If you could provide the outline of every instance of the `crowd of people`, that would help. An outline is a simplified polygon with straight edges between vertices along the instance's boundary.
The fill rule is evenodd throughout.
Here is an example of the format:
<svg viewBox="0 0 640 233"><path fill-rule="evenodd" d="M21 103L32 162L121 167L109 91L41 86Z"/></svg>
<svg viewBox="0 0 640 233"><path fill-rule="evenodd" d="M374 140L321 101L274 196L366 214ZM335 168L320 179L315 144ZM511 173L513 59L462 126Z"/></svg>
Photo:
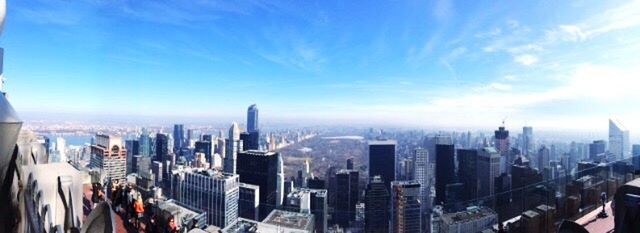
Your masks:
<svg viewBox="0 0 640 233"><path fill-rule="evenodd" d="M154 232L179 233L180 229L175 222L172 216L166 219L166 226L161 226L158 218L153 210L154 199L149 198L145 201L140 192L136 191L134 187L130 184L121 183L117 180L104 182L108 188L99 183L92 184L92 208L95 208L97 204L103 201L109 202L113 210L123 221L126 229L130 232L142 232L149 233Z"/></svg>

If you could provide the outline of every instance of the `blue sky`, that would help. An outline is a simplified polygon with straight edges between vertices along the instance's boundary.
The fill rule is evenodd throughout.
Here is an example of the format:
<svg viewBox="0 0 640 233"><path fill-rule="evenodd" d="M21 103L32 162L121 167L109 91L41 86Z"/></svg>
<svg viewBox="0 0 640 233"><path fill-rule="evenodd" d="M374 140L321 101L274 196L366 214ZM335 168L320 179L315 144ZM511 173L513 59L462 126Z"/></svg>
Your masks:
<svg viewBox="0 0 640 233"><path fill-rule="evenodd" d="M466 127L495 127L506 117L508 124L520 126L526 124L544 128L606 129L608 117L618 118L630 128L640 130L640 97L638 93L640 68L640 1L458 1L448 0L426 1L172 1L30 0L8 2L5 29L0 40L0 45L5 48L6 89L14 106L21 115L67 113L89 116L104 112L123 116L200 117L243 120L247 105L258 103L264 121L350 122L415 126Z"/></svg>

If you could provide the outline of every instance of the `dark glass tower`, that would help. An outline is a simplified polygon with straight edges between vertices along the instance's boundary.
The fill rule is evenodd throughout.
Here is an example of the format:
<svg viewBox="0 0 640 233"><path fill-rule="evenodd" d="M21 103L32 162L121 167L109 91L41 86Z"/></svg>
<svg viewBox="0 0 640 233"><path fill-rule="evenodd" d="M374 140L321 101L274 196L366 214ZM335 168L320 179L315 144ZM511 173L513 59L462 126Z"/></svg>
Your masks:
<svg viewBox="0 0 640 233"><path fill-rule="evenodd" d="M247 114L247 131L248 132L241 134L241 140L243 140L243 146L244 150L259 150L259 143L260 138L259 125L259 111L256 104L254 104L248 107Z"/></svg>
<svg viewBox="0 0 640 233"><path fill-rule="evenodd" d="M464 188L465 192L463 194L464 200L471 200L477 198L478 184L478 176L477 172L478 160L478 151L474 149L458 149L457 153L459 164L458 172L458 176L460 179L460 183L463 183Z"/></svg>
<svg viewBox="0 0 640 233"><path fill-rule="evenodd" d="M348 227L350 221L355 221L355 206L358 201L359 181L359 172L355 170L345 170L347 169L338 171L336 176L337 180L337 187L338 191L337 195L336 204L335 223L343 227Z"/></svg>
<svg viewBox="0 0 640 233"><path fill-rule="evenodd" d="M256 132L244 132L240 134L240 140L242 141L243 149L246 150L258 150L259 148L259 132L255 131Z"/></svg>
<svg viewBox="0 0 640 233"><path fill-rule="evenodd" d="M250 105L247 111L247 131L250 132L255 132L259 131L259 117L258 115L259 111L256 104Z"/></svg>
<svg viewBox="0 0 640 233"><path fill-rule="evenodd" d="M389 229L389 199L390 201L389 191L380 177L376 175L367 186L365 196L365 233L387 233Z"/></svg>
<svg viewBox="0 0 640 233"><path fill-rule="evenodd" d="M173 152L177 154L180 149L184 146L185 142L185 140L184 125L180 124L175 124L174 126L173 135L174 145Z"/></svg>
<svg viewBox="0 0 640 233"><path fill-rule="evenodd" d="M384 186L388 191L390 188L390 183L395 180L396 157L395 155L396 141L392 140L381 140L377 141L369 141L369 179L371 179L375 176L380 176L380 178L384 182Z"/></svg>
<svg viewBox="0 0 640 233"><path fill-rule="evenodd" d="M436 177L435 175L436 182L436 194L435 203L439 204L447 200L446 195L446 185L449 184L455 183L454 145L450 144L436 144Z"/></svg>
<svg viewBox="0 0 640 233"><path fill-rule="evenodd" d="M260 214L260 220L264 219L274 208L282 204L284 192L284 174L282 170L282 162L281 155L276 152L269 152L248 150L250 151L243 151L238 153L237 158L237 173L240 177L240 182L259 186Z"/></svg>
<svg viewBox="0 0 640 233"><path fill-rule="evenodd" d="M156 134L155 145L155 150L156 156L154 160L155 161L161 161L163 162L169 159L168 154L169 154L168 149L168 139L167 135L161 133L157 133L159 134Z"/></svg>
<svg viewBox="0 0 640 233"><path fill-rule="evenodd" d="M212 158L212 143L213 142L204 140L205 141L197 141L195 144L195 148L194 152L197 153L204 153L206 158L207 162L212 163L213 163Z"/></svg>

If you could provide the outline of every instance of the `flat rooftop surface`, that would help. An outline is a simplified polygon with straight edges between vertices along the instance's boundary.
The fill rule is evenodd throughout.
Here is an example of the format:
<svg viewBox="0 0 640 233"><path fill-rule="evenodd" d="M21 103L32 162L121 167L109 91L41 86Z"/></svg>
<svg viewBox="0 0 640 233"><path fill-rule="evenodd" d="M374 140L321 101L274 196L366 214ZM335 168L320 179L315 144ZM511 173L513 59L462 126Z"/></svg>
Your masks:
<svg viewBox="0 0 640 233"><path fill-rule="evenodd" d="M614 220L613 213L611 209L611 202L607 202L605 206L605 210L608 215L608 218L598 218L597 215L601 212L602 208L601 206L582 217L576 220L576 222L584 227L587 231L596 233L600 233L613 232L614 228Z"/></svg>
<svg viewBox="0 0 640 233"><path fill-rule="evenodd" d="M285 211L277 210L273 210L269 215L263 222L265 223L272 224L277 226L281 226L294 229L306 229L312 220L311 215L300 213Z"/></svg>

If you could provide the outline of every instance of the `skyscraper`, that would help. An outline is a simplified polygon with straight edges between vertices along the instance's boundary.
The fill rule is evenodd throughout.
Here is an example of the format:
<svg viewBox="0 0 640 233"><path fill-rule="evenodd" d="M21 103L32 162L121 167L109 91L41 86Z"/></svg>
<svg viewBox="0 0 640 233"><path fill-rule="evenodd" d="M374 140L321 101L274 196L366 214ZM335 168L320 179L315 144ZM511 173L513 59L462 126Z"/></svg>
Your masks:
<svg viewBox="0 0 640 233"><path fill-rule="evenodd" d="M422 232L422 215L420 197L420 184L415 181L393 181L391 184L392 195L391 204L391 226L394 233L418 233Z"/></svg>
<svg viewBox="0 0 640 233"><path fill-rule="evenodd" d="M155 144L155 153L156 155L154 161L159 161L163 162L170 158L168 157L169 153L168 137L166 134L158 133L157 135L156 133Z"/></svg>
<svg viewBox="0 0 640 233"><path fill-rule="evenodd" d="M212 149L213 145L211 141L205 141L207 140L203 141L197 141L195 144L194 154L195 153L202 153L205 155L206 161L212 165L213 164L212 153Z"/></svg>
<svg viewBox="0 0 640 233"><path fill-rule="evenodd" d="M367 186L365 194L365 233L385 233L389 232L389 203L390 197L388 189L384 185L384 183L379 176L374 176Z"/></svg>
<svg viewBox="0 0 640 233"><path fill-rule="evenodd" d="M240 135L240 139L242 143L243 150L259 150L259 133L257 132L242 132Z"/></svg>
<svg viewBox="0 0 640 233"><path fill-rule="evenodd" d="M185 168L172 171L171 185L174 199L190 208L201 209L207 212L207 223L222 228L233 223L237 220L238 216L239 191L240 187L239 176L235 174L223 173L215 170L207 169L197 169Z"/></svg>
<svg viewBox="0 0 640 233"><path fill-rule="evenodd" d="M542 145L538 151L538 153L537 160L538 158L537 165L539 170L543 172L544 168L549 167L550 155L550 150L544 145Z"/></svg>
<svg viewBox="0 0 640 233"><path fill-rule="evenodd" d="M176 124L174 125L173 136L174 143L173 144L173 148L172 148L174 153L178 154L179 150L183 147L185 146L185 140L184 135L185 137L184 129L184 125L182 124Z"/></svg>
<svg viewBox="0 0 640 233"><path fill-rule="evenodd" d="M600 155L604 154L606 149L606 142L603 140L596 140L589 144L589 159L593 161L596 161Z"/></svg>
<svg viewBox="0 0 640 233"><path fill-rule="evenodd" d="M459 160L458 176L460 180L464 187L465 193L464 191L463 196L464 200L471 200L477 198L478 186L478 151L475 149L458 149L457 152L458 162Z"/></svg>
<svg viewBox="0 0 640 233"><path fill-rule="evenodd" d="M500 159L501 157L496 149L492 147L484 147L480 152L478 164L478 176L479 182L478 197L482 198L485 197L490 196L495 194L495 178L500 176Z"/></svg>
<svg viewBox="0 0 640 233"><path fill-rule="evenodd" d="M494 131L495 148L496 148L499 153L503 156L506 156L508 153L510 148L509 135L509 131L505 129L505 125L501 126L500 126L498 130Z"/></svg>
<svg viewBox="0 0 640 233"><path fill-rule="evenodd" d="M239 208L239 215L240 217L257 221L259 220L259 200L260 202L259 194L260 190L259 186L250 184L240 183Z"/></svg>
<svg viewBox="0 0 640 233"><path fill-rule="evenodd" d="M251 132L255 132L259 131L259 118L258 114L259 112L258 108L256 104L253 104L248 108L247 113L247 131L251 133Z"/></svg>
<svg viewBox="0 0 640 233"><path fill-rule="evenodd" d="M632 147L632 163L636 171L640 171L640 144L634 144Z"/></svg>
<svg viewBox="0 0 640 233"><path fill-rule="evenodd" d="M127 167L126 172L127 170L127 174L133 172L133 170L135 170L133 166L133 156L139 154L139 141L137 140L126 140L125 145L126 150L127 148L127 158L126 156Z"/></svg>
<svg viewBox="0 0 640 233"><path fill-rule="evenodd" d="M101 170L102 176L111 178L111 180L117 180L124 181L126 177L126 156L127 152L123 145L120 137L108 136L110 135L97 134L95 145L91 145L91 161L90 163L91 167L97 168Z"/></svg>
<svg viewBox="0 0 640 233"><path fill-rule="evenodd" d="M224 171L228 173L236 173L236 164L237 156L238 152L242 150L242 145L240 139L240 131L236 122L233 122L229 130L229 133L226 145L227 145L225 160L223 164Z"/></svg>
<svg viewBox="0 0 640 233"><path fill-rule="evenodd" d="M395 180L396 156L396 141L392 140L379 140L375 141L369 141L369 180L375 176L380 176L384 183L386 188L389 189L391 181Z"/></svg>
<svg viewBox="0 0 640 233"><path fill-rule="evenodd" d="M355 170L350 170L344 169L339 171L336 175L337 179L337 188L338 190L336 202L335 222L339 225L343 227L348 227L350 221L355 221L355 207L358 201L359 195L359 172Z"/></svg>
<svg viewBox="0 0 640 233"><path fill-rule="evenodd" d="M436 174L435 178L436 196L435 203L439 204L447 200L446 195L446 185L455 183L455 165L454 144L436 144Z"/></svg>
<svg viewBox="0 0 640 233"><path fill-rule="evenodd" d="M414 152L415 163L414 167L415 171L414 172L414 177L417 182L420 183L420 195L423 209L423 213L428 205L429 201L429 187L430 187L428 179L428 150L424 148L416 148Z"/></svg>
<svg viewBox="0 0 640 233"><path fill-rule="evenodd" d="M530 157L534 152L534 147L533 130L531 126L525 126L523 127L522 140L522 154L527 156Z"/></svg>
<svg viewBox="0 0 640 233"><path fill-rule="evenodd" d="M146 156L150 156L151 154L151 141L149 135L149 134L146 128L142 128L140 137L139 141L140 149L139 148L140 155Z"/></svg>
<svg viewBox="0 0 640 233"><path fill-rule="evenodd" d="M272 152L249 150L238 153L237 162L237 173L240 177L240 182L259 186L260 196L260 219L262 219L268 215L274 208L282 205L284 194L284 179L283 162L281 156L278 152Z"/></svg>
<svg viewBox="0 0 640 233"><path fill-rule="evenodd" d="M615 156L616 160L626 159L630 157L630 151L629 132L620 122L610 119L609 120L609 151Z"/></svg>

